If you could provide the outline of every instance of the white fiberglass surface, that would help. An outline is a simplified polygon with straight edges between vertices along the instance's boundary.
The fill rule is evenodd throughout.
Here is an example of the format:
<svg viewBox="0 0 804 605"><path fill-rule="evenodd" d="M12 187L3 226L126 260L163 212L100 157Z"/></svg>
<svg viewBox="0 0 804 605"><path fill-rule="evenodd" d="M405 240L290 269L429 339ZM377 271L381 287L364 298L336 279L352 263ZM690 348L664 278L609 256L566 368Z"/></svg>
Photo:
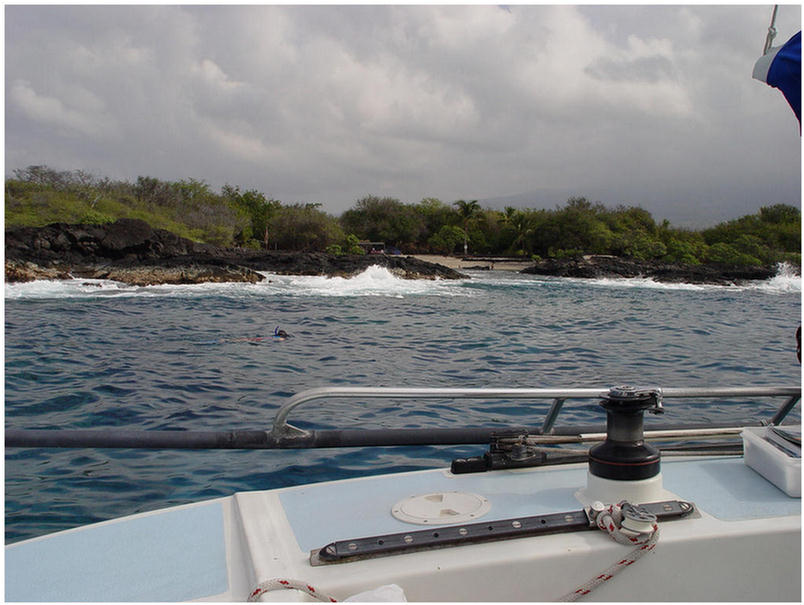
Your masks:
<svg viewBox="0 0 804 605"><path fill-rule="evenodd" d="M207 504L163 511L114 522L95 525L80 531L70 531L8 547L5 552L6 601L178 601L225 593L228 588L222 505L219 501Z"/></svg>
<svg viewBox="0 0 804 605"><path fill-rule="evenodd" d="M306 551L321 547L336 540L399 532L421 528L397 520L391 514L392 505L409 496L444 491L460 491L481 495L491 502L491 510L481 520L502 519L576 510L582 507L573 494L587 482L585 464L528 471L502 471L454 476L443 471L405 474L309 485L282 491L280 498L301 549ZM707 458L702 460L665 460L662 464L664 488L693 503L702 510L722 521L733 521L800 514L800 499L791 498L744 464L742 458Z"/></svg>

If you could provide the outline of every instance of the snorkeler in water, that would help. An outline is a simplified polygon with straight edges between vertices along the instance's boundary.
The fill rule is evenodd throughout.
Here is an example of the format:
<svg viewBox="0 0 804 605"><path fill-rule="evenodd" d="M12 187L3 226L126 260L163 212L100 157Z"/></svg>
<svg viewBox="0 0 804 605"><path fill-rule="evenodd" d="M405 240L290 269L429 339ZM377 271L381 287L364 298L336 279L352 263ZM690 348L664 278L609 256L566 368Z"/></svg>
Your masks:
<svg viewBox="0 0 804 605"><path fill-rule="evenodd" d="M272 336L262 336L246 337L222 339L222 340L209 342L211 344L216 344L237 342L256 343L271 340L278 340L283 341L292 336L277 325Z"/></svg>

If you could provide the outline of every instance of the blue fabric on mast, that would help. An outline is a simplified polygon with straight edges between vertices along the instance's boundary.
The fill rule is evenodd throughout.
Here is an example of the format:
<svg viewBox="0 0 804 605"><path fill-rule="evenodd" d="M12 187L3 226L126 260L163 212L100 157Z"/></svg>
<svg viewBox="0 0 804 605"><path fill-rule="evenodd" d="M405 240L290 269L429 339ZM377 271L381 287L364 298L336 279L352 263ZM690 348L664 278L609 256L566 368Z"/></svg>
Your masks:
<svg viewBox="0 0 804 605"><path fill-rule="evenodd" d="M777 50L776 54L771 63L767 73L766 82L771 86L778 88L784 95L794 112L801 125L801 32L797 32L790 40Z"/></svg>

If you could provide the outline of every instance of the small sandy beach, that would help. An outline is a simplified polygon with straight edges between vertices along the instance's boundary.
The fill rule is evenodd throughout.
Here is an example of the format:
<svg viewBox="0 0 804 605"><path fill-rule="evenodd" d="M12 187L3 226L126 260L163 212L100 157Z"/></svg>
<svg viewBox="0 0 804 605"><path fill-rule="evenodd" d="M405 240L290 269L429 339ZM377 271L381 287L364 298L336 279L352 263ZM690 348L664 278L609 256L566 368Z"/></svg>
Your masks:
<svg viewBox="0 0 804 605"><path fill-rule="evenodd" d="M459 256L425 255L411 255L420 260L432 263L436 263L459 271L473 269L489 269L507 271L520 271L525 268L533 265L533 262L516 260L500 259L494 259L490 257L479 257L472 259L465 259Z"/></svg>

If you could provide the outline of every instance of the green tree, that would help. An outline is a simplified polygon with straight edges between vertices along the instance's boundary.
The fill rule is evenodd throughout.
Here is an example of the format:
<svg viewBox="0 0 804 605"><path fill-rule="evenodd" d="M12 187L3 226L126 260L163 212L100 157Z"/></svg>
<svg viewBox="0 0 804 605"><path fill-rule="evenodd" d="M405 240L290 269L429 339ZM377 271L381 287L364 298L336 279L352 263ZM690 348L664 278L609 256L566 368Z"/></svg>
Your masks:
<svg viewBox="0 0 804 605"><path fill-rule="evenodd" d="M344 231L354 233L364 239L375 241L382 241L387 244L402 247L411 242L417 241L424 228L423 220L413 207L401 203L398 199L386 197L381 198L373 195L369 195L357 201L354 207L346 211L340 218L340 223Z"/></svg>
<svg viewBox="0 0 804 605"><path fill-rule="evenodd" d="M316 203L287 207L257 191L226 185L216 194L204 181L191 178L172 182L141 175L134 183L96 177L82 170L62 171L43 165L15 169L5 185L5 226L39 226L54 222L102 223L124 217L140 219L181 236L220 245L280 246L292 249L323 249L332 244L340 246L341 252L358 252L345 234L414 250L456 251L456 232L464 242L464 255L469 251L531 255L613 254L691 264L703 262L760 263L790 262L801 265L801 210L785 203L763 206L757 212L699 231L673 228L667 220L658 226L649 212L637 206L618 206L612 210L577 196L552 210L507 208L503 211L480 208L477 201L458 200L449 206L434 198L425 198L413 205L403 204L396 198L367 196L336 220L320 211Z"/></svg>
<svg viewBox="0 0 804 605"><path fill-rule="evenodd" d="M463 227L464 235L463 247L464 249L464 255L468 255L468 241L469 225L472 220L476 218L480 211L480 207L476 199L468 202L464 200L458 200L453 203L456 207Z"/></svg>
<svg viewBox="0 0 804 605"><path fill-rule="evenodd" d="M535 234L535 251L542 256L550 254L550 250L571 250L572 254L583 253L603 254L608 252L613 239L611 231L605 221L605 208L599 204L592 205L586 198L570 198L565 206L547 214Z"/></svg>
<svg viewBox="0 0 804 605"><path fill-rule="evenodd" d="M511 239L508 247L508 251L520 255L528 255L532 253L532 242L533 226L532 213L510 207L506 207L502 220L504 225L507 225L511 234Z"/></svg>
<svg viewBox="0 0 804 605"><path fill-rule="evenodd" d="M464 237L465 233L460 227L453 225L445 225L440 228L438 232L430 237L428 241L429 246L436 252L444 254L452 254L461 241Z"/></svg>
<svg viewBox="0 0 804 605"><path fill-rule="evenodd" d="M413 206L413 210L420 220L422 228L415 242L416 248L421 249L427 248L429 238L438 233L443 226L451 224L453 218L454 212L452 208L437 198L424 198L417 204Z"/></svg>
<svg viewBox="0 0 804 605"><path fill-rule="evenodd" d="M665 220L659 229L658 236L665 245L666 253L661 259L666 262L695 265L700 264L705 256L707 246L699 232L686 229L674 228Z"/></svg>
<svg viewBox="0 0 804 605"><path fill-rule="evenodd" d="M735 265L760 265L761 263L758 259L749 255L740 252L732 245L722 242L718 242L709 247L706 258L707 262L719 263Z"/></svg>
<svg viewBox="0 0 804 605"><path fill-rule="evenodd" d="M171 188L170 183L151 177L138 176L134 189L134 193L138 201L151 207L157 206L166 207L173 207L177 206L178 198L175 191Z"/></svg>
<svg viewBox="0 0 804 605"><path fill-rule="evenodd" d="M359 238L353 234L348 234L342 242L329 245L325 250L329 253L339 256L346 254L355 255L365 255L366 253L365 249L359 245Z"/></svg>
<svg viewBox="0 0 804 605"><path fill-rule="evenodd" d="M761 207L759 213L760 220L765 223L775 224L800 223L801 219L801 213L799 209L793 206L782 204L778 204L771 206Z"/></svg>
<svg viewBox="0 0 804 605"><path fill-rule="evenodd" d="M801 254L801 213L797 208L782 204L760 208L758 213L741 217L735 220L724 222L703 231L702 236L710 248L718 244L726 244L736 254L755 259L761 263L773 263L788 259L790 254ZM715 253L718 257L729 256L723 247L717 247Z"/></svg>
<svg viewBox="0 0 804 605"><path fill-rule="evenodd" d="M352 234L347 234L344 245L345 253L355 255L364 255L366 252L364 248L359 245L359 239L356 235Z"/></svg>
<svg viewBox="0 0 804 605"><path fill-rule="evenodd" d="M641 260L649 260L661 258L667 254L667 246L659 239L652 237L646 232L638 229L619 233L613 236L611 243L612 249L619 255Z"/></svg>
<svg viewBox="0 0 804 605"><path fill-rule="evenodd" d="M170 184L170 188L172 189L179 200L186 205L191 205L195 203L201 203L208 202L213 195L208 184L203 181L196 180L197 179L184 179Z"/></svg>
<svg viewBox="0 0 804 605"><path fill-rule="evenodd" d="M51 168L45 165L31 165L24 169L17 169L13 170L13 174L18 180L58 190L64 189L69 185L71 178L69 171L59 171Z"/></svg>
<svg viewBox="0 0 804 605"><path fill-rule="evenodd" d="M239 187L226 184L222 189L222 196L228 200L229 204L245 213L249 219L248 229L243 229L238 235L238 239L241 243L248 244L253 241L258 246L269 248L269 234L268 225L271 218L281 207L281 202L271 199L267 199L264 194L254 189L243 192Z"/></svg>
<svg viewBox="0 0 804 605"><path fill-rule="evenodd" d="M279 208L271 217L268 222L270 236L279 249L301 251L324 251L327 247L344 239L344 234L336 219L320 210L320 204L312 203L296 204Z"/></svg>

